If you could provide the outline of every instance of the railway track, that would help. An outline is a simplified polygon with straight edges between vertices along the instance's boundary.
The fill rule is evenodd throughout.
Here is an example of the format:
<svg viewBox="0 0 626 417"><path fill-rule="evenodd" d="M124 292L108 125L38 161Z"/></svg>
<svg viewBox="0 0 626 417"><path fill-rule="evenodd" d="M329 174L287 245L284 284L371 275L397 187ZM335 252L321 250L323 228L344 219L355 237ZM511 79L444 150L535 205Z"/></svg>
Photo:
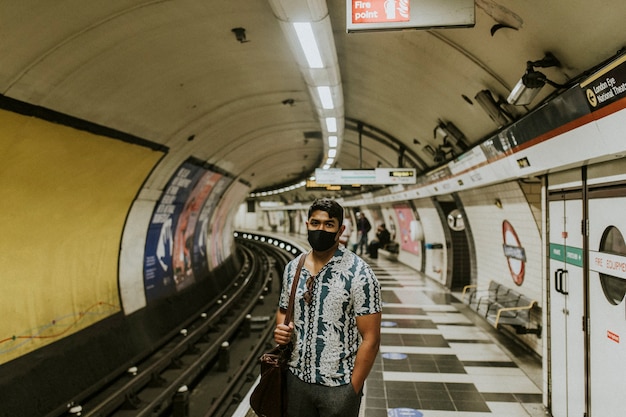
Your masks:
<svg viewBox="0 0 626 417"><path fill-rule="evenodd" d="M68 411L62 416L103 417L190 417L231 416L258 376L258 356L271 345L274 316L279 294L280 279L284 265L295 255L285 249L285 245L249 239L237 239L237 250L242 252L244 260L242 269L217 299L186 321L161 344L159 348L132 366L118 373L90 390L94 394L68 405Z"/></svg>

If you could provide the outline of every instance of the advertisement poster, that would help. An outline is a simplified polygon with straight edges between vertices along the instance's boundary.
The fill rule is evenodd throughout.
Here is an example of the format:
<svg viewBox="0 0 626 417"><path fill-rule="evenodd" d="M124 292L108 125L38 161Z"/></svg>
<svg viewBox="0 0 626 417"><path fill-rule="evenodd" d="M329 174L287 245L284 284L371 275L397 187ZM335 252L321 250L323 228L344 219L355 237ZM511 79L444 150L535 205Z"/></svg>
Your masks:
<svg viewBox="0 0 626 417"><path fill-rule="evenodd" d="M199 179L189 196L178 222L176 232L174 243L174 254L173 261L174 279L177 291L195 282L196 276L193 269L195 264L194 254L203 252L201 247L205 240L199 228L202 224L200 215L202 207L206 207L210 196L216 197L214 191L215 185L222 175L209 171L205 171Z"/></svg>
<svg viewBox="0 0 626 417"><path fill-rule="evenodd" d="M218 213L218 208L223 200L227 190L232 185L232 179L223 175L215 186L213 192L209 197L201 214L202 223L202 227L197 230L197 234L201 237L203 244L197 246L202 249L196 255L194 261L194 265L202 266L205 273L216 267L220 263L215 263L212 259L215 249L215 241L222 239L222 235L214 235L212 231L216 223L220 223L227 220L219 217ZM220 219L220 222L216 222L215 219Z"/></svg>
<svg viewBox="0 0 626 417"><path fill-rule="evenodd" d="M240 182L233 183L230 179L227 185L228 191L220 195L220 200L217 206L213 219L220 219L221 221L213 221L210 227L211 233L209 234L213 239L210 246L208 246L209 250L208 257L211 265L214 266L221 264L231 253L231 247L227 245L232 242L232 221L235 211L229 209L233 207L238 200L248 192L248 188Z"/></svg>
<svg viewBox="0 0 626 417"><path fill-rule="evenodd" d="M398 238L400 244L401 250L417 255L420 255L420 242L413 240L413 235L411 232L411 226L414 222L415 218L412 209L407 205L396 205L394 208L398 222L399 229Z"/></svg>
<svg viewBox="0 0 626 417"><path fill-rule="evenodd" d="M201 277L206 276L211 269L216 265L209 265L209 249L211 245L212 236L209 232L211 222L214 217L215 210L229 185L231 185L232 179L215 173L215 183L211 192L208 197L200 214L199 220L196 226L195 237L197 242L194 246L194 251L192 256L194 272L196 277Z"/></svg>
<svg viewBox="0 0 626 417"><path fill-rule="evenodd" d="M204 239L201 233L197 233L198 227L202 227L202 221L199 222L201 212L221 175L208 170L192 162L188 161L181 165L167 185L157 205L150 223L146 244L144 263L144 281L147 301L166 296L182 289L195 282L192 254L203 252Z"/></svg>

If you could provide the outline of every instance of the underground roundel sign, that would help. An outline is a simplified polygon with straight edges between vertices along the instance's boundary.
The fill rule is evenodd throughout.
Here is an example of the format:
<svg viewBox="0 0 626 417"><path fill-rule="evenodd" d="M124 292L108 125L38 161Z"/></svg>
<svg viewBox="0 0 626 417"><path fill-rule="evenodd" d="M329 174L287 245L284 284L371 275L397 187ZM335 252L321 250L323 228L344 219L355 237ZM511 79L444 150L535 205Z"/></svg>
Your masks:
<svg viewBox="0 0 626 417"><path fill-rule="evenodd" d="M523 284L524 278L526 257L524 248L523 248L516 232L511 224L505 219L502 224L503 245L503 249L513 281L519 286Z"/></svg>

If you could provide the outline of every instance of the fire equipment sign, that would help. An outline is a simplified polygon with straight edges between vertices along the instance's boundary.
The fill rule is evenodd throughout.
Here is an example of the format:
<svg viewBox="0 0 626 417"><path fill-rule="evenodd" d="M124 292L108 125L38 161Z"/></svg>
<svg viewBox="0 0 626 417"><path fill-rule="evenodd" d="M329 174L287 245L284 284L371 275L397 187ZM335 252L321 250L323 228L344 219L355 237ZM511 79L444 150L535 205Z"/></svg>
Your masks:
<svg viewBox="0 0 626 417"><path fill-rule="evenodd" d="M454 27L473 27L475 23L475 9L474 0L346 0L347 32L385 30L421 29Z"/></svg>

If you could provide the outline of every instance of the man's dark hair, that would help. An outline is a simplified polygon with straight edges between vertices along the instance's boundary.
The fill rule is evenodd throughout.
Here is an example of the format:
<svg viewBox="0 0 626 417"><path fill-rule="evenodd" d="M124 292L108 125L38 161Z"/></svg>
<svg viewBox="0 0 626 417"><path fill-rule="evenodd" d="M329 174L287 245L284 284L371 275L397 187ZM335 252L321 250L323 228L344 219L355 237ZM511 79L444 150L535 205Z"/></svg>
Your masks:
<svg viewBox="0 0 626 417"><path fill-rule="evenodd" d="M343 222L344 214L344 210L342 206L335 201L331 199L325 198L321 198L314 201L309 209L308 216L310 218L313 212L318 210L327 212L330 218L337 218L339 222L339 226L341 226Z"/></svg>

